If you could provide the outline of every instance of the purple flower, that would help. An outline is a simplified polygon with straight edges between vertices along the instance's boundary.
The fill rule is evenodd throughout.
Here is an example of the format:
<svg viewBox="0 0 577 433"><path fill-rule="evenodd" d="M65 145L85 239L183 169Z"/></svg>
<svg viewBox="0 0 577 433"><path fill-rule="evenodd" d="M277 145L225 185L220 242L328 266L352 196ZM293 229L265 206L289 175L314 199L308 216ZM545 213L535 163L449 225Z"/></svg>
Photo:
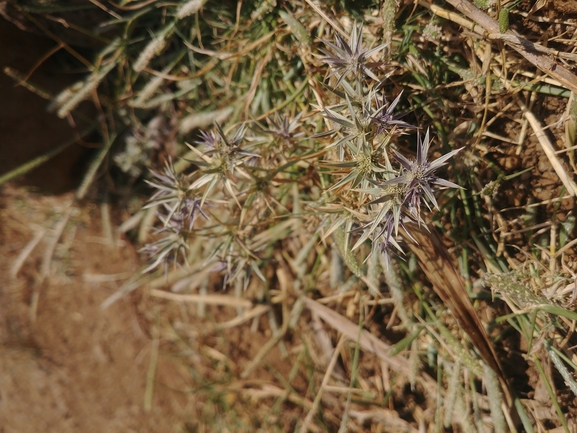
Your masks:
<svg viewBox="0 0 577 433"><path fill-rule="evenodd" d="M286 145L290 145L290 140L305 134L302 132L294 133L301 126L299 120L303 113L301 112L291 120L288 116L281 116L277 113L275 113L275 120L268 118L267 121L269 125L269 129L262 128L262 132L269 134L282 139Z"/></svg>
<svg viewBox="0 0 577 433"><path fill-rule="evenodd" d="M445 165L448 160L463 149L457 149L450 152L431 162L426 159L430 144L429 130L428 129L423 140L418 136L417 156L416 160L410 161L401 154L393 150L395 159L401 164L402 170L400 175L383 183L383 186L395 185L405 185L406 189L406 195L405 202L408 206L411 213L417 218L420 213L420 203L422 199L428 206L429 201L437 210L439 207L432 190L436 187L447 188L462 188L454 183L440 178L435 175L435 171Z"/></svg>
<svg viewBox="0 0 577 433"><path fill-rule="evenodd" d="M401 120L399 120L408 114L408 112L399 113L394 115L394 111L400 99L403 92L402 92L387 106L386 96L383 93L382 102L377 101L377 112L372 117L372 123L377 124L377 135L385 132L389 132L393 129L417 129L417 127Z"/></svg>
<svg viewBox="0 0 577 433"><path fill-rule="evenodd" d="M179 192L183 191L187 188L182 184L182 176L177 173L172 163L170 157L165 163L165 167L163 173L160 173L150 169L153 179L152 181L146 180L144 181L157 190L149 200L150 204L145 207L145 208L158 203L164 203L173 200L179 196Z"/></svg>
<svg viewBox="0 0 577 433"><path fill-rule="evenodd" d="M212 149L218 148L221 140L220 135L218 135L212 130L208 132L202 131L200 133L200 139L196 141L197 144L206 146L207 148Z"/></svg>
<svg viewBox="0 0 577 433"><path fill-rule="evenodd" d="M383 44L368 50L363 47L362 38L362 25L358 26L354 25L352 29L348 44L340 35L336 34L336 44L322 40L328 47L332 48L333 52L327 50L321 49L328 57L322 59L330 65L333 70L333 74L339 73L338 83L337 84L341 82L343 78L350 74L359 78L363 75L367 76L376 81L379 81L378 77L371 71L370 67L376 65L375 63L368 63L368 61L373 54L384 48L388 44Z"/></svg>
<svg viewBox="0 0 577 433"><path fill-rule="evenodd" d="M209 219L208 215L203 211L201 206L202 200L198 198L187 197L187 198L183 200L181 211L181 213L186 220L188 220L188 226L189 230L191 230L199 213L207 222Z"/></svg>
<svg viewBox="0 0 577 433"><path fill-rule="evenodd" d="M153 243L146 245L138 251L144 254L153 262L147 268L142 271L143 274L151 271L159 267L164 267L166 273L169 263L178 263L179 256L186 262L186 252L188 249L187 239L181 236L176 227L169 227L158 229L154 233L162 233L167 235Z"/></svg>
<svg viewBox="0 0 577 433"><path fill-rule="evenodd" d="M225 167L230 172L234 171L235 165L244 159L258 157L260 157L260 155L246 151L242 147L247 126L243 125L237 129L234 135L227 137L218 123L215 123L216 131L204 132L200 133L201 139L196 141L197 144L204 145L209 149L203 154L217 160L217 164L222 168ZM195 161L199 165L205 165L204 163ZM217 168L212 166L211 171Z"/></svg>

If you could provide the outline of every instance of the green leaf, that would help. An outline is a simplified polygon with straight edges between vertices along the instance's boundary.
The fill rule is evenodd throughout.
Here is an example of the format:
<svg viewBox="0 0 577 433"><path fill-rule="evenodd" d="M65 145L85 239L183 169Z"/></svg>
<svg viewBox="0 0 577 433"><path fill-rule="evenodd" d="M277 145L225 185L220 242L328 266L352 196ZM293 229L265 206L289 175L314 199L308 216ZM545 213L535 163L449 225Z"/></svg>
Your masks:
<svg viewBox="0 0 577 433"><path fill-rule="evenodd" d="M279 14L281 18L290 29L299 42L304 45L310 46L311 42L310 36L305 27L293 16L289 13L284 11L280 11Z"/></svg>
<svg viewBox="0 0 577 433"><path fill-rule="evenodd" d="M570 311L560 306L554 305L543 305L538 307L538 310L546 312L554 315L559 316L565 317L571 320L577 321L577 312Z"/></svg>
<svg viewBox="0 0 577 433"><path fill-rule="evenodd" d="M404 338L397 343L392 346L388 356L392 356L391 357L395 356L404 350L418 337L421 332L426 327L422 326L419 326L416 332Z"/></svg>
<svg viewBox="0 0 577 433"><path fill-rule="evenodd" d="M507 32L509 28L509 10L506 8L502 8L499 12L498 20L499 24L499 29L502 34Z"/></svg>

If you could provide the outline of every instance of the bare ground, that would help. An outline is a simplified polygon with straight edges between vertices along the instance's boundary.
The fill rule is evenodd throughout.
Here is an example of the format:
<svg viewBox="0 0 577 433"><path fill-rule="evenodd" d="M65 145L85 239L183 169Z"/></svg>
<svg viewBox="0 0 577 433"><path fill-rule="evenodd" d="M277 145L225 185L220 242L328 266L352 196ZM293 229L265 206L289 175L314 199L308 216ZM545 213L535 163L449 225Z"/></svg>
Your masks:
<svg viewBox="0 0 577 433"><path fill-rule="evenodd" d="M184 383L169 362L161 356L150 411L145 410L145 391L153 344L145 331L140 326L131 298L126 297L104 310L99 305L118 288L120 279L125 279L139 267L133 246L127 243L116 246L109 246L99 227L98 212L90 208L74 208L64 228L60 242L50 255L51 243L55 236L53 230L62 220L72 196L47 197L35 195L22 189L9 187L4 189L2 196L0 252L3 281L0 300L0 432L50 431L69 432L142 432L175 431L178 426L179 399ZM39 233L44 233L42 240L27 258L17 275L13 276L17 259L28 244Z"/></svg>

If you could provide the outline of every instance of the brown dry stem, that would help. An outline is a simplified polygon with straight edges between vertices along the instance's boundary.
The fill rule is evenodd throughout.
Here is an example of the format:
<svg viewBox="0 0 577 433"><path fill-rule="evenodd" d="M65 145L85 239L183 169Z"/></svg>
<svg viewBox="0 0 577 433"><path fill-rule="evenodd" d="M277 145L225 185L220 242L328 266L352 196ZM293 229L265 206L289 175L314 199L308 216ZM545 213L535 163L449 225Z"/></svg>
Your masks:
<svg viewBox="0 0 577 433"><path fill-rule="evenodd" d="M518 416L514 407L512 391L509 387L508 380L489 338L474 309L463 282L462 278L454 267L450 256L440 237L434 228L427 229L424 225L418 225L414 223L406 223L406 228L410 233L410 237L407 233L403 233L407 239L412 252L416 255L422 269L432 284L435 291L451 312L459 324L467 334L487 365L495 371L501 384L504 396L513 420L517 420ZM415 239L416 243L411 241L411 237Z"/></svg>

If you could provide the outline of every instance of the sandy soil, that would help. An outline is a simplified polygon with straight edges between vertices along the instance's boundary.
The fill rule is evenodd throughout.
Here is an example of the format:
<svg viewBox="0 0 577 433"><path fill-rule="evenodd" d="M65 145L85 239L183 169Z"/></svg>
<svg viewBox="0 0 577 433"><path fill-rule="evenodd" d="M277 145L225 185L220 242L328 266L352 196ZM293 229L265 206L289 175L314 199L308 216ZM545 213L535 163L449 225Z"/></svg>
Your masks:
<svg viewBox="0 0 577 433"><path fill-rule="evenodd" d="M77 143L23 179L29 190L13 186L3 187L0 193L0 270L3 277L0 294L0 432L161 432L180 431L181 393L184 383L170 361L160 356L156 375L147 380L154 344L138 319L132 298L126 297L104 310L99 305L140 267L134 248L125 241L113 246L103 236L98 209L87 205L70 207L72 192L56 196L41 195L30 191L61 192L74 188L83 169L82 155L86 153L83 145ZM27 89L15 86L16 81L0 73L0 90L3 96L0 106L0 175L76 137L79 124L73 119L59 119L47 110L47 101ZM67 74L60 63L62 57L52 56L37 69L38 63L55 45L54 41L22 31L0 18L0 40L18 40L18 44L0 44L0 66L14 68L46 91L54 93L78 79L74 74ZM154 386L149 410L144 410L147 384ZM36 239L38 243L28 254L26 250Z"/></svg>
<svg viewBox="0 0 577 433"><path fill-rule="evenodd" d="M140 432L177 431L180 393L175 387L183 388L184 382L169 362L161 357L158 376L151 382L155 384L151 408L145 412L145 393L153 343L139 322L131 297L125 297L105 310L100 306L139 265L134 249L130 244L121 241L118 246L108 245L99 227L98 211L90 208L73 208L58 243L54 249L55 229L63 222L72 196L48 197L34 195L21 189L8 187L3 190L0 217L0 253L3 282L0 297L0 431L5 432ZM42 240L26 258L16 276L18 258L34 238L43 234Z"/></svg>

